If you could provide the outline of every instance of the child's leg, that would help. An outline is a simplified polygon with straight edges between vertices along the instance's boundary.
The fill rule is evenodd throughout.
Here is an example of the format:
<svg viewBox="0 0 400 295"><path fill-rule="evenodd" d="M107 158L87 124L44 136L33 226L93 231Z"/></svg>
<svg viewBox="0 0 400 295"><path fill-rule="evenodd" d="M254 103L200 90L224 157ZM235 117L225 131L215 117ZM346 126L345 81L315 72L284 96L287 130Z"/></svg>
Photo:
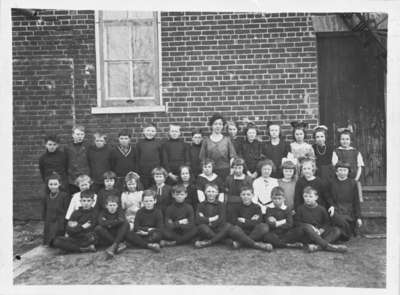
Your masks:
<svg viewBox="0 0 400 295"><path fill-rule="evenodd" d="M269 229L269 227L268 225L264 223L261 223L256 225L249 235L250 238L255 241L262 241L266 233L268 233Z"/></svg>
<svg viewBox="0 0 400 295"><path fill-rule="evenodd" d="M162 239L162 232L158 230L153 230L155 231L151 231L148 236L148 242L151 243L159 243Z"/></svg>
<svg viewBox="0 0 400 295"><path fill-rule="evenodd" d="M114 243L118 245L120 243L123 241L126 234L129 230L129 223L126 221L120 225L117 229L114 241Z"/></svg>
<svg viewBox="0 0 400 295"><path fill-rule="evenodd" d="M176 233L173 229L164 228L162 231L162 238L168 240L172 241L176 241L179 237L180 235Z"/></svg>
<svg viewBox="0 0 400 295"><path fill-rule="evenodd" d="M231 227L231 225L227 223L223 224L217 228L216 233L212 239L211 237L210 244L213 244L219 242L225 238L229 235L229 231Z"/></svg>
<svg viewBox="0 0 400 295"><path fill-rule="evenodd" d="M286 243L281 240L277 234L272 232L269 232L265 234L263 238L263 241L269 243L273 245L273 247L278 248L284 248L286 247Z"/></svg>
<svg viewBox="0 0 400 295"><path fill-rule="evenodd" d="M322 248L324 249L328 246L329 242L322 238L319 234L315 232L314 228L309 224L304 224L300 226L303 228L306 239L318 245Z"/></svg>
<svg viewBox="0 0 400 295"><path fill-rule="evenodd" d="M109 230L102 226L98 225L95 228L95 232L100 239L99 244L103 244L107 246L112 244L113 243L115 238L114 236Z"/></svg>
<svg viewBox="0 0 400 295"><path fill-rule="evenodd" d="M340 238L341 232L339 228L335 226L331 226L330 228L329 226L321 236L323 239L329 243L333 243L337 241Z"/></svg>
<svg viewBox="0 0 400 295"><path fill-rule="evenodd" d="M234 226L232 226L229 231L229 235L233 240L237 241L242 244L248 247L254 247L255 243L255 241L248 236L243 230L243 229L236 225Z"/></svg>
<svg viewBox="0 0 400 295"><path fill-rule="evenodd" d="M207 239L209 240L215 237L216 233L207 225L206 224L202 224L197 227L198 231L198 232L200 239Z"/></svg>
<svg viewBox="0 0 400 295"><path fill-rule="evenodd" d="M177 236L179 237L175 240L177 245L184 244L188 242L194 238L197 234L198 232L197 227L193 226L192 228L182 230L182 234Z"/></svg>
<svg viewBox="0 0 400 295"><path fill-rule="evenodd" d="M136 246L142 248L148 248L148 242L143 238L139 235L137 234L133 231L127 231L125 234L125 240L134 246Z"/></svg>
<svg viewBox="0 0 400 295"><path fill-rule="evenodd" d="M80 252L80 246L72 239L68 237L58 237L54 239L53 244L54 247L69 252Z"/></svg>

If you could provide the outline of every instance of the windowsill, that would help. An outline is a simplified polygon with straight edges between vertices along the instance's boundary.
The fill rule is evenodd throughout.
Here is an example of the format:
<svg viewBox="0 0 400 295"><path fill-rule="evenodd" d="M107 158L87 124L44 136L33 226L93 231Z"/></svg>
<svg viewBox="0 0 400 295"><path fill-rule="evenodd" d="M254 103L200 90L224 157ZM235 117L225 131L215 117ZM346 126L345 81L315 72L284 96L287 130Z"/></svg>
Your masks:
<svg viewBox="0 0 400 295"><path fill-rule="evenodd" d="M129 106L130 107L124 106L120 106L122 107L92 107L91 112L93 114L111 114L132 113L139 113L158 112L166 112L166 106L139 106L135 107Z"/></svg>

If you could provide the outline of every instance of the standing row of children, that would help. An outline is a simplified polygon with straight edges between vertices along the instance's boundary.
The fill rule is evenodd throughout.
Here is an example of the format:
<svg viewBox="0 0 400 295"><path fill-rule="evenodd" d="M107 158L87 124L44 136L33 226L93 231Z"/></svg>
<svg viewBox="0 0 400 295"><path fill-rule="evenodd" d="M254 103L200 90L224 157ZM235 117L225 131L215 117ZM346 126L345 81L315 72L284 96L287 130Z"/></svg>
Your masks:
<svg viewBox="0 0 400 295"><path fill-rule="evenodd" d="M237 154L231 160L232 173L223 180L213 170L215 162L211 159L200 159L202 134L199 130L193 133L193 144L189 146L179 139L181 128L177 125L170 125L169 140L162 144L155 140L155 125L149 124L143 127L144 138L134 148L130 143L130 134L123 130L119 135L119 145L110 150L105 143L106 138L103 134L95 133L95 145L88 147L83 144L84 128L76 127L73 131L74 143L61 151L56 137L46 137L46 152L39 160L40 171L48 189L44 203L45 243L69 251L95 251L95 245L112 245L106 250L111 256L126 247L124 240L133 245L159 251L159 247L189 242L197 236L196 247L203 247L224 240L236 248L242 245L270 251L274 247L297 247L306 242L309 251L321 249L344 252L345 246L331 244L339 239L349 240L356 226L361 226L359 191L355 180L359 179L363 165L360 153L350 146L350 131L344 131L340 137L341 146L334 150L326 145L326 126L320 126L313 131L316 143L312 146L304 142L306 125L293 122L295 142L287 145L280 136L280 125L269 123L270 142L264 144L257 140L257 128L253 123L247 126L245 139L237 139L235 132L236 124L228 124L228 131Z"/></svg>

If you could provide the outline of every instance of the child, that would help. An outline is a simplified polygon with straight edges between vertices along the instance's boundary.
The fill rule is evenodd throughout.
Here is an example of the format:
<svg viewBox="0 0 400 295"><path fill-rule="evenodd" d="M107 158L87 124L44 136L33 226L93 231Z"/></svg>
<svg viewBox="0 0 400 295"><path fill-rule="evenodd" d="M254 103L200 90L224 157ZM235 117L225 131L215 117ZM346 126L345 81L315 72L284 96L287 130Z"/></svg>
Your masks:
<svg viewBox="0 0 400 295"><path fill-rule="evenodd" d="M333 245L332 243L338 240L340 236L340 229L334 226L330 226L329 216L325 208L317 204L318 194L316 189L309 186L305 188L303 193L304 203L297 208L294 216L295 224L303 229L305 241L315 243L308 245L308 251L313 252L322 249L335 252L347 252L347 247L343 245Z"/></svg>
<svg viewBox="0 0 400 295"><path fill-rule="evenodd" d="M202 163L202 168L203 173L200 174L197 179L196 183L198 191L198 197L200 202L204 201L205 197L204 192L206 184L215 184L218 186L220 194L219 195L218 200L222 202L224 201L224 193L223 195L224 187L224 182L221 177L220 177L216 174L213 172L214 166L214 161L210 159L206 158Z"/></svg>
<svg viewBox="0 0 400 295"><path fill-rule="evenodd" d="M350 171L349 178L354 179L357 183L360 202L363 202L362 189L360 181L360 177L362 172L362 168L364 165L363 158L361 154L358 150L351 146L351 135L352 131L347 129L346 129L340 133L340 146L334 150L332 157L332 163L334 167L338 161L350 163Z"/></svg>
<svg viewBox="0 0 400 295"><path fill-rule="evenodd" d="M129 172L125 178L126 188L127 190L122 193L121 198L121 207L125 212L125 216L130 226L130 230L133 230L134 222L136 214L141 207L142 196L143 192L141 188L140 177L137 173L133 172Z"/></svg>
<svg viewBox="0 0 400 295"><path fill-rule="evenodd" d="M239 127L237 122L232 121L228 121L226 124L227 132L230 139L235 149L235 151L237 151L241 150L242 138L239 137L238 134Z"/></svg>
<svg viewBox="0 0 400 295"><path fill-rule="evenodd" d="M160 247L159 243L162 239L163 219L161 211L155 207L156 198L154 191L150 190L145 190L143 193L143 200L142 198L143 207L137 212L134 224L133 230L127 232L125 237L126 241L133 245L138 246L142 248L147 248L156 252L160 252Z"/></svg>
<svg viewBox="0 0 400 295"><path fill-rule="evenodd" d="M162 213L165 213L166 208L172 203L172 199L171 195L172 191L172 187L170 185L166 184L165 183L168 174L166 170L164 168L160 167L156 167L151 172L155 183L150 189L156 192L156 207L162 211Z"/></svg>
<svg viewBox="0 0 400 295"><path fill-rule="evenodd" d="M87 158L88 156L88 162L90 170L90 175L93 181L92 189L96 194L102 188L104 187L103 178L103 174L107 171L111 170L111 150L106 143L107 135L100 133L94 133L94 145L89 146L88 151Z"/></svg>
<svg viewBox="0 0 400 295"><path fill-rule="evenodd" d="M56 237L53 243L54 247L58 248L67 252L95 252L96 250L95 246L96 240L96 236L93 229L95 228L97 219L97 211L93 208L95 200L95 196L93 192L89 190L85 190L79 194L81 206L72 213L67 223L66 230L66 237Z"/></svg>
<svg viewBox="0 0 400 295"><path fill-rule="evenodd" d="M279 179L278 182L279 187L281 187L284 191L284 196L286 204L289 208L291 210L295 209L294 208L294 200L296 180L296 165L291 161L284 161L282 165L283 178Z"/></svg>
<svg viewBox="0 0 400 295"><path fill-rule="evenodd" d="M89 190L92 183L91 178L87 175L82 175L76 178L75 185L79 188L80 192L75 193L72 198L69 204L65 217L66 220L69 220L73 212L77 210L81 207L81 192ZM93 202L90 203L94 207L96 204L97 199L97 195L95 194L94 193Z"/></svg>
<svg viewBox="0 0 400 295"><path fill-rule="evenodd" d="M200 158L199 158L201 146L203 138L203 132L201 129L197 129L192 131L192 143L189 148L190 160L190 165L193 177L196 179L197 177L201 172L201 167Z"/></svg>
<svg viewBox="0 0 400 295"><path fill-rule="evenodd" d="M47 135L45 138L45 142L46 152L40 156L39 161L39 166L40 174L42 179L46 184L46 190L49 183L46 183L46 179L51 176L54 171L60 176L61 181L61 185L60 189L68 192L67 166L67 159L66 155L63 151L59 150L59 138L55 135Z"/></svg>
<svg viewBox="0 0 400 295"><path fill-rule="evenodd" d="M303 231L299 228L293 228L293 220L292 213L288 206L285 203L284 190L280 187L274 187L271 192L272 203L267 206L265 221L269 226L270 230L264 237L264 241L272 244L276 248L302 248L303 244L299 242L303 237Z"/></svg>
<svg viewBox="0 0 400 295"><path fill-rule="evenodd" d="M105 202L108 196L112 195L117 196L120 198L121 194L119 190L115 188L116 180L116 174L112 171L106 171L103 175L104 188L100 189L98 193L97 204L97 208L101 210L105 210ZM118 202L120 205L120 200Z"/></svg>
<svg viewBox="0 0 400 295"><path fill-rule="evenodd" d="M85 132L85 128L82 126L73 126L72 133L73 143L66 146L64 151L65 151L67 157L68 165L67 163L68 171L69 191L71 195L79 191L79 188L75 185L75 181L78 176L83 175L90 175L89 166L87 155L87 147L84 142Z"/></svg>
<svg viewBox="0 0 400 295"><path fill-rule="evenodd" d="M172 246L177 245L184 244L190 241L195 237L197 233L197 229L194 222L194 215L193 208L188 204L185 201L187 194L184 186L180 185L175 185L172 190L172 195L175 201L166 209L165 216L165 226L163 230L163 241L162 239L159 246Z"/></svg>
<svg viewBox="0 0 400 295"><path fill-rule="evenodd" d="M272 160L267 159L262 161L258 163L258 169L260 172L261 176L254 180L253 185L254 192L254 196L253 202L257 204L261 207L262 214L265 214L266 210L266 206L271 202L271 192L274 187L278 186L278 182L277 179L271 177L271 173L275 170L274 162L273 164Z"/></svg>
<svg viewBox="0 0 400 295"><path fill-rule="evenodd" d="M188 165L190 161L189 150L188 146L180 137L181 133L180 129L182 128L176 124L170 124L169 129L169 139L163 143L162 148L162 159L163 167L167 170L168 174L168 178L167 183L173 185L177 183L178 179L179 171L179 167L183 165Z"/></svg>
<svg viewBox="0 0 400 295"><path fill-rule="evenodd" d="M112 150L111 155L111 170L114 171L117 177L116 180L116 188L122 191L124 186L124 179L127 174L131 171L136 171L137 166L135 152L133 147L131 144L131 133L129 129L124 129L119 132L118 137L118 145Z"/></svg>
<svg viewBox="0 0 400 295"><path fill-rule="evenodd" d="M324 125L320 125L314 128L314 138L315 142L312 146L316 157L316 165L317 169L315 174L320 177L326 181L330 181L334 178L334 174L333 170L332 161L333 150L331 146L327 145L326 140L328 128Z"/></svg>
<svg viewBox="0 0 400 295"><path fill-rule="evenodd" d="M315 161L311 159L304 159L301 163L300 167L302 175L297 181L295 186L294 207L294 211L304 202L303 197L303 192L305 187L309 186L315 189L319 195L318 202L321 206L328 209L329 214L332 214L333 204L330 192L329 185L316 175L315 177L315 171L316 167L315 165Z"/></svg>
<svg viewBox="0 0 400 295"><path fill-rule="evenodd" d="M179 184L183 185L186 189L188 195L186 199L186 202L192 206L195 213L196 211L199 203L197 187L194 181L192 181L193 176L192 178L191 170L189 166L182 166L180 167L178 184Z"/></svg>
<svg viewBox="0 0 400 295"><path fill-rule="evenodd" d="M43 207L42 218L44 222L43 239L43 244L53 246L53 240L58 236L64 236L64 220L66 209L68 205L69 198L66 192L60 191L61 181L61 177L54 171L47 179L47 192L43 201Z"/></svg>
<svg viewBox="0 0 400 295"><path fill-rule="evenodd" d="M161 166L162 153L161 150L161 145L158 140L155 139L156 133L156 128L154 124L150 123L143 124L143 131L144 139L140 140L139 141L136 146L137 172L141 176L141 180L144 187L144 189L148 189L152 184L152 170L157 167Z"/></svg>
<svg viewBox="0 0 400 295"><path fill-rule="evenodd" d="M98 224L95 228L95 232L98 237L98 243L102 245L109 246L106 250L106 254L111 257L115 255L114 254L122 252L126 247L125 243L122 242L129 227L122 210L120 210L119 203L119 197L114 195L108 195L105 201L105 209L100 211L98 218Z"/></svg>
<svg viewBox="0 0 400 295"><path fill-rule="evenodd" d="M262 219L262 215L260 207L252 202L253 196L253 190L249 185L241 188L240 196L242 200L242 204L240 206L236 207L233 216L232 226L229 231L229 236L233 241L232 246L236 249L243 245L249 247L266 251L272 251L273 248L271 244L267 244L260 242L268 231L268 225L264 223L261 223Z"/></svg>
<svg viewBox="0 0 400 295"><path fill-rule="evenodd" d="M245 161L241 158L237 158L232 161L233 175L228 176L225 183L226 189L226 197L225 199L226 205L227 221L230 222L232 221L232 211L242 203L240 196L240 191L243 186L251 186L253 181L251 176L246 175L246 166Z"/></svg>
<svg viewBox="0 0 400 295"><path fill-rule="evenodd" d="M255 124L249 123L246 128L245 131L246 138L242 143L238 152L239 156L243 158L247 166L247 174L254 179L258 177L257 168L257 164L263 157L263 144L257 138L257 128Z"/></svg>
<svg viewBox="0 0 400 295"><path fill-rule="evenodd" d="M275 178L279 178L283 177L281 167L282 159L287 157L290 150L289 146L281 137L281 129L279 124L273 122L267 121L267 128L270 139L264 146L263 154L267 159L271 159L275 165L276 171L271 173L271 177Z"/></svg>
<svg viewBox="0 0 400 295"><path fill-rule="evenodd" d="M332 216L332 223L340 228L341 232L341 238L344 240L349 240L351 236L355 234L355 229L362 226L360 203L357 186L356 182L348 177L351 167L349 163L342 162L338 162L335 167L336 171L336 177L332 182L331 188L332 192L332 197L334 205L334 212Z"/></svg>
<svg viewBox="0 0 400 295"><path fill-rule="evenodd" d="M304 122L291 122L293 129L293 135L294 141L290 145L290 155L288 155L288 158L298 165L304 158L315 158L314 150L313 150L312 146L304 141L306 136L306 129L308 124Z"/></svg>
<svg viewBox="0 0 400 295"><path fill-rule="evenodd" d="M230 226L225 220L225 210L223 204L217 200L218 194L218 186L214 184L207 184L205 191L206 197L206 201L201 203L198 208L196 212L196 220L199 237L206 240L199 240L195 242L195 247L200 248L204 247L209 246L220 241L226 237L229 232Z"/></svg>

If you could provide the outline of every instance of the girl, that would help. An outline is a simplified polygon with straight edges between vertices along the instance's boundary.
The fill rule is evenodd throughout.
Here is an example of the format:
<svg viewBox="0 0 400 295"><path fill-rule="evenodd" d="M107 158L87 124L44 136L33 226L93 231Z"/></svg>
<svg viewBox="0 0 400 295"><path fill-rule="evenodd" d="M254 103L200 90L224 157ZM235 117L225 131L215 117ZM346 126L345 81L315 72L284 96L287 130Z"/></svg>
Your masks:
<svg viewBox="0 0 400 295"><path fill-rule="evenodd" d="M240 191L243 186L249 186L251 187L253 179L248 175L246 175L246 166L245 161L241 158L236 158L232 163L233 174L228 176L225 183L226 187L226 197L225 201L226 203L227 221L231 223L232 211L238 206L242 203L240 196Z"/></svg>
<svg viewBox="0 0 400 295"><path fill-rule="evenodd" d="M247 166L247 174L254 179L258 177L257 170L257 163L263 158L262 151L263 147L261 142L257 138L257 128L255 124L249 123L245 130L246 137L242 144L238 153L244 160Z"/></svg>
<svg viewBox="0 0 400 295"><path fill-rule="evenodd" d="M130 226L130 230L133 229L135 217L137 212L142 206L142 193L143 195L142 187L140 183L140 176L134 172L130 172L126 175L125 180L126 190L122 193L121 198L121 207L125 212L125 216Z"/></svg>
<svg viewBox="0 0 400 295"><path fill-rule="evenodd" d="M210 159L206 159L202 162L203 172L203 173L199 175L197 179L196 184L198 191L198 198L201 203L205 200L204 190L205 192L205 186L208 184L212 183L217 185L220 193L218 199L221 202L225 201L224 200L224 193L223 195L224 187L224 182L220 176L213 172L214 166L214 161Z"/></svg>
<svg viewBox="0 0 400 295"><path fill-rule="evenodd" d="M271 192L274 187L278 186L278 182L276 178L271 178L271 173L275 170L275 166L272 160L267 159L262 161L258 165L258 169L260 172L261 176L254 180L253 184L254 194L253 202L257 204L261 207L262 214L265 214L267 205L271 203Z"/></svg>
<svg viewBox="0 0 400 295"><path fill-rule="evenodd" d="M226 123L226 127L228 135L230 139L234 146L236 152L238 152L240 150L242 142L242 138L238 137L238 133L239 129L238 123L233 121L229 121Z"/></svg>
<svg viewBox="0 0 400 295"><path fill-rule="evenodd" d="M42 217L44 221L43 240L43 244L53 246L53 241L56 236L64 236L64 218L66 209L68 205L68 196L66 192L60 191L61 181L61 177L58 173L54 172L47 178L47 187L46 194L43 200L43 210Z"/></svg>
<svg viewBox="0 0 400 295"><path fill-rule="evenodd" d="M69 220L73 212L81 207L81 193L84 191L89 190L92 183L92 182L91 178L87 175L79 175L75 181L75 185L78 187L80 191L74 194L69 204L65 217L66 220ZM97 196L98 195L94 194L93 201L91 205L93 207L95 207L97 202Z"/></svg>
<svg viewBox="0 0 400 295"><path fill-rule="evenodd" d="M350 172L349 177L355 180L357 184L359 196L361 203L363 200L362 189L360 181L360 177L362 172L362 168L364 165L363 158L361 154L358 150L351 146L351 136L352 130L348 129L344 129L340 134L339 141L340 139L340 146L334 150L332 157L332 163L335 167L338 161L346 162L350 164Z"/></svg>
<svg viewBox="0 0 400 295"><path fill-rule="evenodd" d="M284 195L286 202L286 204L291 211L293 210L294 206L295 184L296 186L296 165L291 161L284 161L282 165L283 176L284 177L278 180L279 187L281 187L284 191Z"/></svg>
<svg viewBox="0 0 400 295"><path fill-rule="evenodd" d="M333 151L332 147L326 144L326 137L328 129L325 125L320 125L314 128L314 134L313 134L315 142L312 146L316 157L316 162L317 170L316 175L322 178L323 180L328 181L332 180L334 176L332 163L332 157Z"/></svg>
<svg viewBox="0 0 400 295"><path fill-rule="evenodd" d="M276 178L280 178L283 176L281 166L283 158L287 157L290 150L289 145L281 138L280 125L276 123L271 122L267 122L267 129L269 134L270 140L265 144L264 148L263 153L265 157L272 160L276 168L276 172L272 172L272 177Z"/></svg>
<svg viewBox="0 0 400 295"><path fill-rule="evenodd" d="M327 208L329 214L332 214L333 205L329 189L328 184L324 182L321 178L315 175L316 167L314 159L305 158L301 163L300 167L302 176L297 180L295 187L294 206L294 210L297 210L298 207L304 203L303 194L304 188L309 186L313 188L317 193L319 197L318 202L321 206Z"/></svg>
<svg viewBox="0 0 400 295"><path fill-rule="evenodd" d="M207 157L213 160L215 164L214 169L216 174L217 174L224 180L230 173L230 164L234 157L236 157L236 152L234 146L229 138L223 135L222 132L224 126L226 122L224 118L221 114L215 114L209 119L209 124L212 129L212 133L208 138L204 139L201 148L199 157L203 162Z"/></svg>
<svg viewBox="0 0 400 295"><path fill-rule="evenodd" d="M336 173L336 177L332 182L331 189L334 208L332 215L332 223L341 229L341 238L346 241L350 239L350 237L356 233L356 227L361 227L362 225L360 205L360 201L358 195L358 190L356 182L352 179L348 178L351 169L349 163L341 162L340 161L335 165Z"/></svg>
<svg viewBox="0 0 400 295"><path fill-rule="evenodd" d="M189 166L181 166L179 170L179 175L178 184L182 184L186 189L187 193L187 197L184 201L188 203L193 207L194 212L196 212L199 202L198 196L197 187L195 183L192 179L193 179L191 172L191 170Z"/></svg>
<svg viewBox="0 0 400 295"><path fill-rule="evenodd" d="M290 150L291 156L290 154L291 159L295 164L299 165L302 159L307 158L314 158L315 156L312 146L304 141L306 136L306 129L308 124L304 122L291 122L291 124L293 128L293 137L295 141L290 144Z"/></svg>

